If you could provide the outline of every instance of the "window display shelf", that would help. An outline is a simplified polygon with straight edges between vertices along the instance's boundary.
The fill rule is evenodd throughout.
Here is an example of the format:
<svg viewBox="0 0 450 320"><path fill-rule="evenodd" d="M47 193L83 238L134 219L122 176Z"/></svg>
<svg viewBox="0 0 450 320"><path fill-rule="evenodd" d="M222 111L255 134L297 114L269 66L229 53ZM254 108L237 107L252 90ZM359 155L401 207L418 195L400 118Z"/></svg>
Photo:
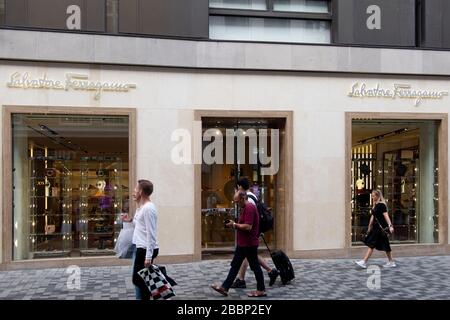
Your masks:
<svg viewBox="0 0 450 320"><path fill-rule="evenodd" d="M51 199L60 199L64 197L60 196L31 196L30 199L40 199L44 198Z"/></svg>
<svg viewBox="0 0 450 320"><path fill-rule="evenodd" d="M122 163L115 157L113 163L105 161L104 158L83 158L75 172L76 181L71 170L72 165L70 161L52 161L48 158L30 158L30 184L29 203L30 253L33 255L39 251L42 256L46 255L42 252L57 250L61 252L72 251L76 245L79 250L104 250L113 248L121 227L116 221L122 210L122 198L128 194L128 188L123 188L122 173Z"/></svg>
<svg viewBox="0 0 450 320"><path fill-rule="evenodd" d="M33 236L57 236L66 235L70 235L70 233L63 233L59 232L55 232L53 233L34 233Z"/></svg>
<svg viewBox="0 0 450 320"><path fill-rule="evenodd" d="M35 214L30 214L31 219L33 217L46 217L44 216L51 217L62 217L68 214L56 213L43 213L41 214L37 213Z"/></svg>
<svg viewBox="0 0 450 320"><path fill-rule="evenodd" d="M73 235L71 229L65 221L71 221L72 201L71 193L72 181L72 162L68 160L56 159L52 157L32 157L29 159L30 185L28 202L29 200L29 230L30 252L33 256L38 252L42 252L56 250L62 252L69 251L72 247L72 241Z"/></svg>
<svg viewBox="0 0 450 320"><path fill-rule="evenodd" d="M79 245L81 250L87 250L96 249L101 250L113 248L121 228L121 225L116 223L117 219L122 211L122 200L128 191L123 187L122 174L122 163L119 157L82 157L80 165L79 212L80 228Z"/></svg>

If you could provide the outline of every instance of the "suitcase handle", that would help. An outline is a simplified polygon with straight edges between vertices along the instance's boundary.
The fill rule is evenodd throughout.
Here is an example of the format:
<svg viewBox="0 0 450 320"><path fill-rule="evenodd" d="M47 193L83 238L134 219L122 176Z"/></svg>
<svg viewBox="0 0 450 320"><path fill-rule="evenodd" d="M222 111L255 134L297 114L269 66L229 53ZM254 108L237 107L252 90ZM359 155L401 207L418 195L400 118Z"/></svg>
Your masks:
<svg viewBox="0 0 450 320"><path fill-rule="evenodd" d="M260 235L262 238L269 252L270 256L272 256L271 250L270 249L265 239L264 234L265 233L261 233Z"/></svg>

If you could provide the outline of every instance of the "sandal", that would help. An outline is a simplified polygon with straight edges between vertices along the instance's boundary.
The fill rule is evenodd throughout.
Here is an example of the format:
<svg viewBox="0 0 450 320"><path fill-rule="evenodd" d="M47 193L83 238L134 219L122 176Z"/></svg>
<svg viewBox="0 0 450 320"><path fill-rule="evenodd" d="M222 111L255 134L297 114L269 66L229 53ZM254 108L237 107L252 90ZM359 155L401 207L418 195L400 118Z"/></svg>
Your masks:
<svg viewBox="0 0 450 320"><path fill-rule="evenodd" d="M259 293L257 292L259 291L254 291L247 294L248 297L253 297L257 298L262 297L267 297L267 294L265 292Z"/></svg>
<svg viewBox="0 0 450 320"><path fill-rule="evenodd" d="M223 287L213 284L212 286L211 284L211 288L217 292L223 295L224 296L228 296L228 291L223 288Z"/></svg>

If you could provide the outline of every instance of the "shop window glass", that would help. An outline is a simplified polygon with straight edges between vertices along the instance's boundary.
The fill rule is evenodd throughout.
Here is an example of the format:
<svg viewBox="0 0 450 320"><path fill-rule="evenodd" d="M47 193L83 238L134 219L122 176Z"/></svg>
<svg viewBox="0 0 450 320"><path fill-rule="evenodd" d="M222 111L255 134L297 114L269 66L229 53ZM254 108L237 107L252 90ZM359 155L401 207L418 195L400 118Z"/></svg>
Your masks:
<svg viewBox="0 0 450 320"><path fill-rule="evenodd" d="M128 168L129 123L127 116L88 116L31 114L14 114L12 118L13 148L13 251L15 260L76 256L103 255L113 254L113 250L120 227L119 220L120 213L128 210L129 187Z"/></svg>
<svg viewBox="0 0 450 320"><path fill-rule="evenodd" d="M323 13L329 13L329 1L311 0L274 0L273 7L274 11L302 12Z"/></svg>
<svg viewBox="0 0 450 320"><path fill-rule="evenodd" d="M210 39L247 41L261 41L282 42L305 43L330 43L330 21L289 19L258 18L227 16L210 16Z"/></svg>
<svg viewBox="0 0 450 320"><path fill-rule="evenodd" d="M266 10L266 0L210 0L209 3L210 8L215 8L236 9L259 10Z"/></svg>
<svg viewBox="0 0 450 320"><path fill-rule="evenodd" d="M362 233L366 231L370 217L370 211L372 207L371 190L378 189L382 191L386 200L389 215L396 232L390 237L392 243L437 243L439 230L438 219L438 209L439 205L438 192L438 160L437 123L433 121L426 121L354 120L352 130L352 163L351 167L352 187L352 240L354 244L362 244L359 240Z"/></svg>

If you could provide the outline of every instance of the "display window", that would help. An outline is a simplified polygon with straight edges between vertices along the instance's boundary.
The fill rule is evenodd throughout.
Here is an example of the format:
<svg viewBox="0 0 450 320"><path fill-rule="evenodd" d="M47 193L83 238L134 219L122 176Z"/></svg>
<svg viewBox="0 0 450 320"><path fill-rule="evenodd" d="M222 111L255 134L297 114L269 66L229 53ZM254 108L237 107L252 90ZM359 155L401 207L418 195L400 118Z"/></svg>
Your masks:
<svg viewBox="0 0 450 320"><path fill-rule="evenodd" d="M128 211L129 187L129 116L44 114L32 113L13 113L11 118L12 130L13 234L13 260L114 254L113 250L120 228L120 213Z"/></svg>
<svg viewBox="0 0 450 320"><path fill-rule="evenodd" d="M438 133L439 121L435 120L363 120L353 119L352 124L351 179L352 241L354 245L361 244L360 237L367 229L370 219L370 214L372 206L371 191L375 189L381 190L386 201L389 215L395 230L394 234L390 236L392 243L439 243L439 152Z"/></svg>

